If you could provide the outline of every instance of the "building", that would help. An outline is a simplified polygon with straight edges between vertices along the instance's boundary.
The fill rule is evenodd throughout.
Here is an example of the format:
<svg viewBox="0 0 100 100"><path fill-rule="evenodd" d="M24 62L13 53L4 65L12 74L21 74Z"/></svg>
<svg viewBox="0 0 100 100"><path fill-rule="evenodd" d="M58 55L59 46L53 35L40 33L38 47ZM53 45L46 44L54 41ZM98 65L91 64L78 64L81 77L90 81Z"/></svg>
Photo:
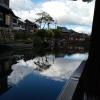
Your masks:
<svg viewBox="0 0 100 100"><path fill-rule="evenodd" d="M9 0L0 0L0 4L3 4L3 6L9 7Z"/></svg>
<svg viewBox="0 0 100 100"><path fill-rule="evenodd" d="M7 42L11 40L14 40L14 31L16 34L16 30L17 32L21 31L22 32L23 31L27 33L31 33L37 31L37 30L39 27L36 23L32 22L27 19L23 22L24 21L21 21L19 17L15 15L13 11L9 8L9 2L11 1L7 0L0 0L0 43L5 42Z"/></svg>
<svg viewBox="0 0 100 100"><path fill-rule="evenodd" d="M25 30L29 32L34 32L38 30L39 26L40 25L38 25L34 22L32 22L27 19L25 21Z"/></svg>
<svg viewBox="0 0 100 100"><path fill-rule="evenodd" d="M19 30L25 30L25 22L24 22L20 20L18 20L18 21Z"/></svg>
<svg viewBox="0 0 100 100"><path fill-rule="evenodd" d="M12 29L14 31L20 31L21 29L21 31L25 30L25 22L21 21L20 18L18 18L17 16L13 18Z"/></svg>
<svg viewBox="0 0 100 100"><path fill-rule="evenodd" d="M19 20L20 18L14 14L13 10L12 12L11 19L11 24L12 30L17 30L19 26L19 24L18 26Z"/></svg>
<svg viewBox="0 0 100 100"><path fill-rule="evenodd" d="M18 18L9 7L9 0L0 0L0 41L4 41L13 40L14 38L14 34L13 36L12 30L14 25L17 25L17 22Z"/></svg>
<svg viewBox="0 0 100 100"><path fill-rule="evenodd" d="M32 22L27 19L25 21L21 21L20 18L14 15L12 26L13 31L18 31L16 32L21 31L23 31L27 33L32 33L37 31L39 27L35 22Z"/></svg>
<svg viewBox="0 0 100 100"><path fill-rule="evenodd" d="M9 27L10 25L10 20L11 22L10 18L11 19L10 15L11 13L11 9L9 7L9 0L5 1L7 0L0 0L0 27Z"/></svg>
<svg viewBox="0 0 100 100"><path fill-rule="evenodd" d="M56 28L60 30L62 34L62 38L64 38L67 42L68 43L80 43L89 42L90 38L91 37L87 34L81 33L79 33L71 29L67 29L66 27L61 27L59 26Z"/></svg>

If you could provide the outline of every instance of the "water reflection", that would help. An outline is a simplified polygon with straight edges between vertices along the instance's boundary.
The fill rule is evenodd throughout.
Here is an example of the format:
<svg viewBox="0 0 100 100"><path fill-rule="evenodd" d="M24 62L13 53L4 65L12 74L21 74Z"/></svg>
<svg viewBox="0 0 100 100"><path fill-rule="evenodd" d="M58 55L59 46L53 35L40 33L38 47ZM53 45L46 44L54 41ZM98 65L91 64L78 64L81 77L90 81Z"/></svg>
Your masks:
<svg viewBox="0 0 100 100"><path fill-rule="evenodd" d="M37 66L35 70L42 71L47 69L50 68L51 64L49 63L48 58L47 56L43 57L39 57L36 62L35 60L34 63L36 66ZM45 58L45 59L44 60L44 58Z"/></svg>
<svg viewBox="0 0 100 100"><path fill-rule="evenodd" d="M66 56L62 57L60 57L54 58L54 55L48 55L47 58L48 56L48 61L50 64L50 66L49 67L45 65L46 66L41 66L34 63L34 62L38 62L37 58L35 58L31 60L26 61L22 60L19 60L18 63L13 65L12 68L13 71L8 78L9 82L13 84L17 84L20 81L26 76L31 73L35 73L51 79L53 80L60 81L64 81L68 79L69 79L69 78L75 69L79 66L83 59L83 57L82 59L83 54L75 54L71 56L70 55L68 59ZM88 55L86 54L84 54L84 59L86 59ZM40 58L42 59L46 58L44 57ZM69 59L73 59L74 60L69 60ZM77 59L77 60L75 59L76 57Z"/></svg>
<svg viewBox="0 0 100 100"><path fill-rule="evenodd" d="M1 94L8 90L9 88L7 76L10 74L12 70L11 69L12 62L10 58L10 56L12 52L2 52L1 54L0 52L1 57L0 55L0 94Z"/></svg>
<svg viewBox="0 0 100 100"><path fill-rule="evenodd" d="M81 54L77 53L72 55L68 56L70 55L65 55L64 58L65 59L72 61L75 60L73 61L86 60L88 57L88 53Z"/></svg>
<svg viewBox="0 0 100 100"><path fill-rule="evenodd" d="M34 73L34 75L38 75L42 76L51 80L62 82L66 81L71 75L75 69L79 66L82 61L82 60L87 59L88 55L86 52L87 52L87 48L84 48L87 46L80 46L82 47L76 46L77 47L72 46L68 46L68 48L52 48L54 49L47 47L41 46L41 47L29 49L23 49L23 48L12 50L8 52L6 51L4 52L2 51L0 59L0 94L4 93L6 91L11 87L9 86L13 86L20 82L20 81L24 79L24 77L30 74L30 73Z"/></svg>

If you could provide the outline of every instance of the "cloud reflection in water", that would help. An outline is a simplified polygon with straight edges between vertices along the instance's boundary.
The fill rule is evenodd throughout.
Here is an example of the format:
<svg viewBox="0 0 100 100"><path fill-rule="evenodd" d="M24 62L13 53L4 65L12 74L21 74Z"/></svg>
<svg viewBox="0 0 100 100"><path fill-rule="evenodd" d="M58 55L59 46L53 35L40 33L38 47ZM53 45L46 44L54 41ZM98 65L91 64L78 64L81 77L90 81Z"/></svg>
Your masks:
<svg viewBox="0 0 100 100"><path fill-rule="evenodd" d="M34 64L34 61L37 61L37 58L30 60L26 61L26 62L23 60L19 60L17 64L12 65L12 70L13 70L11 74L10 75L9 77L8 75L8 82L11 84L16 84L22 80L23 78L31 73L34 73L47 78L57 81L64 81L68 79L69 79L69 78L71 75L80 64L83 60L87 59L88 55L89 54L75 54L70 56L66 55L64 57L60 57L56 58L55 59L53 63L53 56L51 55L48 56L48 60L49 62L52 66L46 70L42 71L40 71L34 70L38 67Z"/></svg>

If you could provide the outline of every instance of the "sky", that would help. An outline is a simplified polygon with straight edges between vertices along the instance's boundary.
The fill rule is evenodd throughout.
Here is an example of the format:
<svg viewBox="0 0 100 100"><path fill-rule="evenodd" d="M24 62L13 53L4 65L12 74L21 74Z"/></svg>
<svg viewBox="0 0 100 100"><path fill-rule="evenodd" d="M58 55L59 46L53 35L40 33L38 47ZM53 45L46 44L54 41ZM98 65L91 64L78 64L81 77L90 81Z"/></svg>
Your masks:
<svg viewBox="0 0 100 100"><path fill-rule="evenodd" d="M66 28L71 29L72 29L78 32L82 32L90 34L91 33L93 18L94 10L95 0L89 3L85 2L82 2L82 0L75 1L69 0L10 0L10 8L13 10L15 14L21 18L21 20L29 19L29 20L34 22L34 21L39 17L35 14L40 12L43 11L44 11L51 15L55 21L56 21L58 26L68 27Z"/></svg>

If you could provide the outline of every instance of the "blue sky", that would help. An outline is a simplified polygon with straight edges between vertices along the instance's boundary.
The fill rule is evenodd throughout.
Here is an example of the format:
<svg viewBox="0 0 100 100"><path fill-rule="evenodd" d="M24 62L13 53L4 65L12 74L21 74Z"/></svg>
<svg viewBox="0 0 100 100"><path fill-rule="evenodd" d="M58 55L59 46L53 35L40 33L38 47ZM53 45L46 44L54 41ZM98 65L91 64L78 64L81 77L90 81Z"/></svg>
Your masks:
<svg viewBox="0 0 100 100"><path fill-rule="evenodd" d="M57 25L64 26L71 29L71 28L75 30L76 31L88 33L91 33L92 23L93 19L94 7L95 1L94 1L90 3L82 2L82 0L75 1L67 0L10 0L10 6L16 15L20 17L22 21L23 20L28 19L32 21L36 21L35 20L38 16L35 14L42 11L44 11L51 15L57 23ZM23 7L22 5L23 3Z"/></svg>
<svg viewBox="0 0 100 100"><path fill-rule="evenodd" d="M32 0L33 2L38 3L45 1L43 0Z"/></svg>

